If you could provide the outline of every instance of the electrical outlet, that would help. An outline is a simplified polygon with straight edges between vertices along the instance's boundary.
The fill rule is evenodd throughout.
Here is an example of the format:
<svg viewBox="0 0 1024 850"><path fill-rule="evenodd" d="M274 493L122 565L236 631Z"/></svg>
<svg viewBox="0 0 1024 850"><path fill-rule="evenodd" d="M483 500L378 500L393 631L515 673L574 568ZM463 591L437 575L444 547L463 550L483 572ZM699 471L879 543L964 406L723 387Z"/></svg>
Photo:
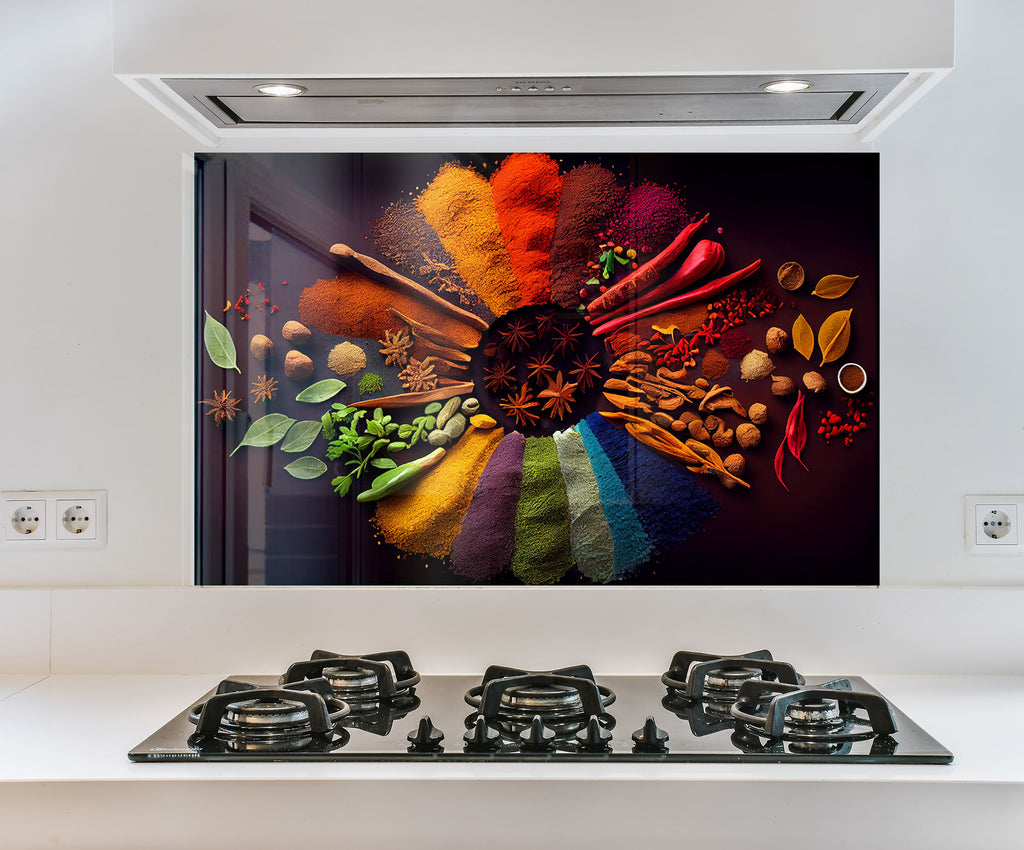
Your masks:
<svg viewBox="0 0 1024 850"><path fill-rule="evenodd" d="M0 491L4 513L4 534L0 538L5 546L39 549L61 549L98 548L106 545L106 491L29 491Z"/></svg>
<svg viewBox="0 0 1024 850"><path fill-rule="evenodd" d="M6 518L4 539L12 541L46 541L46 501L41 499L27 498L18 500L7 498L3 501Z"/></svg>
<svg viewBox="0 0 1024 850"><path fill-rule="evenodd" d="M978 555L1019 555L1024 553L1024 539L1019 530L1019 521L1024 515L1024 496L966 496L965 501L965 542L968 553Z"/></svg>

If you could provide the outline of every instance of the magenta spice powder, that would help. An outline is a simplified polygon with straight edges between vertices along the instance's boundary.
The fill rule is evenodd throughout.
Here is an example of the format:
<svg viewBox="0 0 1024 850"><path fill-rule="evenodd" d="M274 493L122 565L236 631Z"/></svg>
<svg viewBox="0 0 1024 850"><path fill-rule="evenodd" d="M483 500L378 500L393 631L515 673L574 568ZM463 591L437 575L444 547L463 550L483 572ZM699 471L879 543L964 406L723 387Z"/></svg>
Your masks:
<svg viewBox="0 0 1024 850"><path fill-rule="evenodd" d="M658 251L677 236L690 219L683 203L672 189L657 184L645 183L631 189L621 205L614 212L609 223L608 236L620 245L627 244L644 255Z"/></svg>
<svg viewBox="0 0 1024 850"><path fill-rule="evenodd" d="M511 432L500 441L480 476L469 507L464 515L459 533L453 542L451 560L454 572L473 581L485 581L495 578L509 563L515 543L514 521L520 497L525 439L520 432Z"/></svg>
<svg viewBox="0 0 1024 850"><path fill-rule="evenodd" d="M733 328L726 331L722 336L719 345L722 354L729 359L741 359L753 349L753 344L751 339L744 331L739 328Z"/></svg>

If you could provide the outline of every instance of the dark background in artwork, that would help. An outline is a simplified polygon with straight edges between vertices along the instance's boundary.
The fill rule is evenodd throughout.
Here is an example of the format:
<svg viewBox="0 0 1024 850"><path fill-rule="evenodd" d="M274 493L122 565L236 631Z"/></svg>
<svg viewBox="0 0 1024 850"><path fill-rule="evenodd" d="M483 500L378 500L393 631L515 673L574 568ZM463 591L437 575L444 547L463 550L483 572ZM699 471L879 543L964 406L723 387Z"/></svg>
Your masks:
<svg viewBox="0 0 1024 850"><path fill-rule="evenodd" d="M367 236L368 226L393 201L417 195L446 161L459 161L490 175L505 155L385 154L228 154L202 157L198 185L197 400L226 387L245 399L255 376L268 373L282 381L280 394L268 405L243 404L247 414L220 428L197 407L197 578L203 584L446 584L462 582L441 562L407 556L375 538L371 523L374 508L334 496L328 483L335 470L313 482L293 480L282 468L299 456L274 449L243 449L228 459L251 420L275 410L299 419L317 419L326 405L303 405L293 400L300 387L283 376L282 324L297 316L298 296L319 277L332 277L340 267L326 249L338 240L383 260ZM787 456L784 472L788 493L775 480L773 461L793 399L772 398L767 381L744 384L735 361L725 379L745 405L762 400L770 408L761 446L745 452L751 489L727 491L711 478L701 482L722 504L704 533L623 583L658 585L872 585L879 576L879 483L878 406L871 409L869 426L848 449L839 441L826 446L815 430L825 409L846 410L835 376L839 364L855 360L867 369L872 400L878 385L878 158L872 154L553 154L565 171L582 162L600 162L620 174L623 184L648 181L677 187L691 213L712 214L700 237L720 240L726 249L725 274L762 257L762 269L752 280L774 283L776 268L790 259L802 263L809 279L798 293L782 293L785 306L772 317L749 322L743 329L762 349L765 330L774 325L788 329L802 312L815 330L833 310L853 308L851 345L843 359L820 368L793 352L775 358L777 373L798 380L807 368L820 369L830 384L825 394L808 397L805 416L809 435L804 457L809 473ZM212 366L201 345L203 309L225 322L236 341L242 375ZM248 322L223 307L260 281L280 311L271 316L251 310ZM817 279L832 272L860 276L850 293L835 302L809 295ZM327 351L341 340L316 332L306 351L318 365L314 380L334 376L325 366ZM276 342L277 356L263 365L248 355L248 339L259 331ZM394 370L385 368L373 342L368 342L368 368L385 376L387 393L399 390ZM357 376L334 402L356 399ZM322 457L326 445L320 438L305 454ZM572 570L563 583L587 583Z"/></svg>

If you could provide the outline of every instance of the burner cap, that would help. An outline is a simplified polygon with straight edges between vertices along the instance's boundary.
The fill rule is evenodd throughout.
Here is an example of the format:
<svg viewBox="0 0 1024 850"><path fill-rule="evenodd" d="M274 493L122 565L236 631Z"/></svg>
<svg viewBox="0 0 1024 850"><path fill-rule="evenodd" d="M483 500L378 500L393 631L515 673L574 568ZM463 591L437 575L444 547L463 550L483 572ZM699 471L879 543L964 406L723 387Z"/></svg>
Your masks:
<svg viewBox="0 0 1024 850"><path fill-rule="evenodd" d="M278 730L300 725L309 726L309 711L301 702L285 699L263 698L230 703L225 709L224 720L236 727L258 730Z"/></svg>

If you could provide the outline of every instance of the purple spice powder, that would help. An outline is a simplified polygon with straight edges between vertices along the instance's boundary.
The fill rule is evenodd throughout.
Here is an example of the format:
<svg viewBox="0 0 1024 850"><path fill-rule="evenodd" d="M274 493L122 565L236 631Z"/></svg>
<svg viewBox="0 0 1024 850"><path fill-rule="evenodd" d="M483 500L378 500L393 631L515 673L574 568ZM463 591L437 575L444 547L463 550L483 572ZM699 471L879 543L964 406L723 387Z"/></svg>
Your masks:
<svg viewBox="0 0 1024 850"><path fill-rule="evenodd" d="M631 189L621 205L613 213L609 226L609 235L619 244L627 243L643 254L652 253L662 248L674 239L690 220L683 203L672 189L657 184L645 183Z"/></svg>
<svg viewBox="0 0 1024 850"><path fill-rule="evenodd" d="M510 562L514 546L516 512L520 497L525 439L520 432L511 432L500 441L480 476L469 507L464 515L460 530L453 543L451 557L453 572L471 580L481 582L495 578Z"/></svg>

